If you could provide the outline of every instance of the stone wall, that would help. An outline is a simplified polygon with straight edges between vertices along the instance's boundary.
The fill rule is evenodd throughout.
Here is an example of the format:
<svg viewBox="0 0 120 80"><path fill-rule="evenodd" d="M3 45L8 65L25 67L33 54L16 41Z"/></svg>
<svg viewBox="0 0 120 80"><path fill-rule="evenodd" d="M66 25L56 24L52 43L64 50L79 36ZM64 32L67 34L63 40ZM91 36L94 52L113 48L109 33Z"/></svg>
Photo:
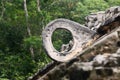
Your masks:
<svg viewBox="0 0 120 80"><path fill-rule="evenodd" d="M90 46L82 52L83 54L74 59L70 61L69 62L56 64L54 68L50 69L48 72L43 75L39 73L35 75L30 79L33 80L120 80L120 47L119 49L120 45L119 37L120 35L120 27L116 29L109 34L107 34L102 38L101 38L97 41L91 46Z"/></svg>
<svg viewBox="0 0 120 80"><path fill-rule="evenodd" d="M63 63L57 62L53 62L48 65L42 69L37 72L34 76L30 77L29 76L29 80L120 80L120 26L120 6L116 6L118 7L112 7L108 9L105 11L99 12L95 14L92 14L86 17L86 21L85 25L91 29L91 30L95 30L100 35L101 35L97 40L92 42L92 45L86 46L85 45L85 49L81 52L77 54L79 55L75 58L73 59L68 62ZM78 54L82 54L83 55L80 55Z"/></svg>

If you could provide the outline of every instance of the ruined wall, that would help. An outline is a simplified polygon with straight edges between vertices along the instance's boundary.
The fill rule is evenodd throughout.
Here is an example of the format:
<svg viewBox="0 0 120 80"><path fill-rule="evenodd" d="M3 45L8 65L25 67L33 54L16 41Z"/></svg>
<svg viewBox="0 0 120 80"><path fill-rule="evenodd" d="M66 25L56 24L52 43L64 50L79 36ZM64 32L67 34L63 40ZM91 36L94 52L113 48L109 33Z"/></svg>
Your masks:
<svg viewBox="0 0 120 80"><path fill-rule="evenodd" d="M30 79L33 80L120 80L120 48L119 49L120 45L119 37L120 35L120 28L115 29L117 30L112 31L112 33L106 35L102 38L101 38L97 41L91 46L90 46L82 52L83 54L74 59L69 62L65 63L62 63L56 64L56 66L48 71L47 73L43 75L39 73L35 75Z"/></svg>
<svg viewBox="0 0 120 80"><path fill-rule="evenodd" d="M120 80L120 7L112 7L104 12L96 13L98 14L93 14L85 18L88 20L86 24L87 26L88 27L93 30L98 30L98 33L101 35L101 32L106 32L101 36L98 39L92 43L92 45L86 46L86 47L83 51L79 53L78 52L78 56L70 61L65 63L55 62L53 62L48 65L42 69L38 71L35 75L29 78L29 80ZM79 54L83 53L80 56ZM100 26L101 24L101 28ZM105 16L106 15L108 16ZM94 24L91 24L92 23Z"/></svg>

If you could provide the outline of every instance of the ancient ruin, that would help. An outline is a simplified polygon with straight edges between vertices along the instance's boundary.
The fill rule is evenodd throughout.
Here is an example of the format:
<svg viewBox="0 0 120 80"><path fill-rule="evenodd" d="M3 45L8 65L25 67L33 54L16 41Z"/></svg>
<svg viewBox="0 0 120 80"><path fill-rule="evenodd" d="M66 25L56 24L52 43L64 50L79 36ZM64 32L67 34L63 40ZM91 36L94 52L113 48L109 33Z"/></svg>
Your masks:
<svg viewBox="0 0 120 80"><path fill-rule="evenodd" d="M45 48L47 53L54 61L49 64L41 70L40 70L33 76L28 79L31 80L120 80L120 6L116 6L110 8L105 11L101 11L96 13L93 13L89 15L85 18L86 20L85 24L83 25L80 24L66 19L58 19L53 21L48 24L43 32L42 37L43 35L43 44ZM72 46L71 50L62 49L60 52L55 49L52 44L51 39L52 33L57 29L59 29L60 28L69 30L72 34L73 38L69 44L73 45ZM65 45L64 48L69 47L69 45Z"/></svg>

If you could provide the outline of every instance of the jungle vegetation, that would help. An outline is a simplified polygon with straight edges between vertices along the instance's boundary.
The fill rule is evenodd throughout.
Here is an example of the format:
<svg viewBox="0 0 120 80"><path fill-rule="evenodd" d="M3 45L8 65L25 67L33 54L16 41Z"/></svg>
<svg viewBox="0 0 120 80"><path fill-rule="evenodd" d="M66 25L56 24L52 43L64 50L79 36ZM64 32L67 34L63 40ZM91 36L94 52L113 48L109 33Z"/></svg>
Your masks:
<svg viewBox="0 0 120 80"><path fill-rule="evenodd" d="M70 19L79 23L82 24L85 22L85 18L88 14L107 9L108 8L114 6L120 6L120 0L0 0L0 80L25 80L47 64L52 60L46 55L46 54L43 48L42 43L41 33L42 31L49 22L55 19L62 18ZM61 31L57 31L53 36L53 42L56 49L59 49L61 44L66 43L72 38L66 33L68 32Z"/></svg>

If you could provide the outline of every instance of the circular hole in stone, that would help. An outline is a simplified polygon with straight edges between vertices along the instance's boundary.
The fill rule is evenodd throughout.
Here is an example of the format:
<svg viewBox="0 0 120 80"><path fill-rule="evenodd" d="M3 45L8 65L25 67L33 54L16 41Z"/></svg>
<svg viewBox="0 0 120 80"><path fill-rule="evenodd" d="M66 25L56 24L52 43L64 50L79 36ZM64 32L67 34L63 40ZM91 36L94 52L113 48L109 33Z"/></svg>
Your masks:
<svg viewBox="0 0 120 80"><path fill-rule="evenodd" d="M66 52L70 51L73 46L73 39L72 35L70 31L66 29L60 29L62 28L58 29L57 29L53 32L52 37L52 42L55 49L60 52Z"/></svg>

